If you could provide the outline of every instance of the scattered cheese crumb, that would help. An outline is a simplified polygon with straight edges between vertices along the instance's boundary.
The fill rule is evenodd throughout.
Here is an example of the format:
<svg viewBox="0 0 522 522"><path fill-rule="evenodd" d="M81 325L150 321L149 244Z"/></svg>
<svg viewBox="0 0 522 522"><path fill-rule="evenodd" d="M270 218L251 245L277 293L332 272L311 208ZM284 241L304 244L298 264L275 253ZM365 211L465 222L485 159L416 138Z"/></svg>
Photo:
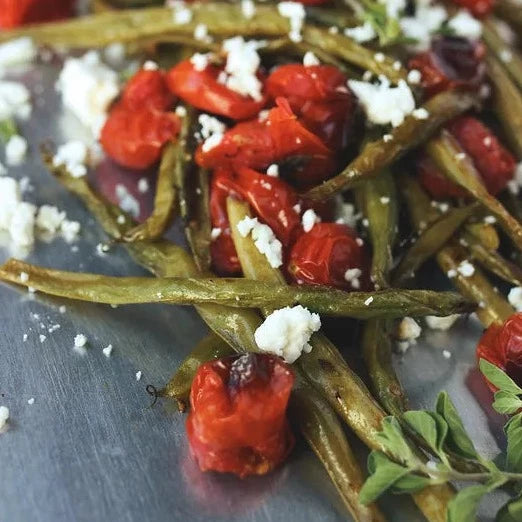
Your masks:
<svg viewBox="0 0 522 522"><path fill-rule="evenodd" d="M347 269L344 275L345 280L351 284L352 288L357 289L361 288L360 287L360 283L359 279L362 273L362 270L358 268L350 268L348 269Z"/></svg>
<svg viewBox="0 0 522 522"><path fill-rule="evenodd" d="M53 158L53 165L56 167L64 166L72 177L78 178L87 175L87 169L86 164L88 152L86 144L78 140L72 140L58 147L57 152Z"/></svg>
<svg viewBox="0 0 522 522"><path fill-rule="evenodd" d="M20 202L16 207L12 215L11 221L9 225L9 232L12 240L15 244L28 247L34 244L34 234L36 207L32 204L25 202Z"/></svg>
<svg viewBox="0 0 522 522"><path fill-rule="evenodd" d="M256 8L254 3L253 0L241 0L241 10L243 15L246 19L250 19L254 17L256 12Z"/></svg>
<svg viewBox="0 0 522 522"><path fill-rule="evenodd" d="M314 332L317 332L321 326L320 316L299 305L292 307L286 307L272 312L257 329L254 336L256 343L260 350L274 354L283 357L287 363L292 363L298 359L302 352L309 353L312 348L309 343L310 338Z"/></svg>
<svg viewBox="0 0 522 522"><path fill-rule="evenodd" d="M138 371L135 376L136 377L136 381L140 381L142 377L142 371Z"/></svg>
<svg viewBox="0 0 522 522"><path fill-rule="evenodd" d="M421 72L419 70L413 69L408 72L407 79L408 83L415 85L419 84L422 78Z"/></svg>
<svg viewBox="0 0 522 522"><path fill-rule="evenodd" d="M267 225L259 223L257 218L246 217L237 224L237 229L242 237L247 237L251 233L255 245L259 252L265 255L268 261L273 268L279 268L282 264L282 244L275 236L271 228Z"/></svg>
<svg viewBox="0 0 522 522"><path fill-rule="evenodd" d="M365 22L363 25L344 29L344 35L354 40L359 43L367 42L373 40L377 35L373 27L369 22Z"/></svg>
<svg viewBox="0 0 522 522"><path fill-rule="evenodd" d="M313 228L315 224L321 221L320 217L317 215L313 209L307 209L302 216L302 225L305 232L310 232Z"/></svg>
<svg viewBox="0 0 522 522"><path fill-rule="evenodd" d="M30 92L23 84L11 81L0 81L0 120L8 119L13 117L17 117L23 119L27 119L30 115L32 107L30 101Z"/></svg>
<svg viewBox="0 0 522 522"><path fill-rule="evenodd" d="M125 60L126 54L126 49L124 44L120 42L113 42L106 47L103 51L104 56L105 60L113 66L121 66Z"/></svg>
<svg viewBox="0 0 522 522"><path fill-rule="evenodd" d="M28 334L26 333L24 333L23 336L23 342L26 342L28 338Z"/></svg>
<svg viewBox="0 0 522 522"><path fill-rule="evenodd" d="M219 238L222 233L222 229L218 227L214 227L216 228L212 228L210 236L212 241L214 241Z"/></svg>
<svg viewBox="0 0 522 522"><path fill-rule="evenodd" d="M137 188L140 193L145 193L149 191L149 183L148 179L143 177L139 179Z"/></svg>
<svg viewBox="0 0 522 522"><path fill-rule="evenodd" d="M429 116L429 112L423 107L422 107L412 111L412 115L415 119L420 120L424 120L428 118Z"/></svg>
<svg viewBox="0 0 522 522"><path fill-rule="evenodd" d="M459 319L460 315L458 314L454 314L447 316L443 317L433 316L426 316L425 321L427 325L430 329L441 330L447 330L451 328L455 322Z"/></svg>
<svg viewBox="0 0 522 522"><path fill-rule="evenodd" d="M207 152L218 145L222 140L227 127L220 121L218 119L207 114L199 114L198 121L201 126L201 135L205 141L204 142L202 148L203 152Z"/></svg>
<svg viewBox="0 0 522 522"><path fill-rule="evenodd" d="M190 23L192 19L193 15L192 11L186 6L185 2L179 0L175 0L168 3L169 7L173 7L173 19L176 24L183 25Z"/></svg>
<svg viewBox="0 0 522 522"><path fill-rule="evenodd" d="M183 106L179 105L175 108L175 113L178 117L182 118L186 117L187 113L187 109Z"/></svg>
<svg viewBox="0 0 522 522"><path fill-rule="evenodd" d="M267 169L266 174L269 176L274 177L278 177L279 175L279 168L277 164L271 164Z"/></svg>
<svg viewBox="0 0 522 522"><path fill-rule="evenodd" d="M311 51L307 51L304 56L303 59L303 66L308 67L320 65L320 62L316 55L312 52Z"/></svg>
<svg viewBox="0 0 522 522"><path fill-rule="evenodd" d="M80 348L84 347L87 343L87 337L83 334L77 334L74 339L74 345L76 348Z"/></svg>
<svg viewBox="0 0 522 522"><path fill-rule="evenodd" d="M138 218L141 212L140 202L133 196L123 184L116 184L115 190L117 199L118 199L120 208L125 212L131 214L134 218Z"/></svg>
<svg viewBox="0 0 522 522"><path fill-rule="evenodd" d="M447 350L443 350L442 353L444 358L449 359L451 358L451 352Z"/></svg>
<svg viewBox="0 0 522 522"><path fill-rule="evenodd" d="M42 205L39 209L36 218L36 226L41 230L53 234L57 232L60 228L67 214L63 211L60 211L57 207L49 205Z"/></svg>
<svg viewBox="0 0 522 522"><path fill-rule="evenodd" d="M417 2L414 16L406 17L402 17L399 21L400 26L405 37L412 39L416 41L414 48L417 50L426 50L430 47L431 39L431 35L437 31L446 20L448 16L446 9L442 6L438 5L432 6L428 1Z"/></svg>
<svg viewBox="0 0 522 522"><path fill-rule="evenodd" d="M384 134L383 136L383 140L385 143L389 142L393 140L393 135L389 134Z"/></svg>
<svg viewBox="0 0 522 522"><path fill-rule="evenodd" d="M8 419L9 419L9 410L8 408L4 406L0 406L0 433L4 431L6 427Z"/></svg>
<svg viewBox="0 0 522 522"><path fill-rule="evenodd" d="M151 60L147 60L143 65L143 70L148 71L157 71L159 68L158 64L155 61Z"/></svg>
<svg viewBox="0 0 522 522"><path fill-rule="evenodd" d="M44 341L47 339L46 335L42 334L40 334L39 337L40 343L46 342Z"/></svg>
<svg viewBox="0 0 522 522"><path fill-rule="evenodd" d="M37 55L37 49L33 41L30 37L20 37L6 42L0 45L0 70L3 68L28 64L34 61Z"/></svg>
<svg viewBox="0 0 522 522"><path fill-rule="evenodd" d="M522 287L512 287L508 295L508 300L511 305L518 311L516 312L522 312Z"/></svg>
<svg viewBox="0 0 522 522"><path fill-rule="evenodd" d="M5 150L5 155L7 164L11 166L17 166L22 164L26 157L28 147L27 140L23 137L19 135L13 135L9 140L6 145Z"/></svg>
<svg viewBox="0 0 522 522"><path fill-rule="evenodd" d="M64 239L67 243L71 243L76 240L79 233L81 229L81 224L77 221L73 221L64 219L61 225L61 233Z"/></svg>
<svg viewBox="0 0 522 522"><path fill-rule="evenodd" d="M457 276L457 270L453 269L451 269L447 271L447 277L451 279Z"/></svg>
<svg viewBox="0 0 522 522"><path fill-rule="evenodd" d="M410 317L404 317L397 327L396 335L399 340L411 342L416 340L421 334L422 330L418 323L414 319Z"/></svg>
<svg viewBox="0 0 522 522"><path fill-rule="evenodd" d="M458 273L462 275L464 277L469 277L473 275L475 271L474 267L468 260L464 260L458 265L457 269Z"/></svg>
<svg viewBox="0 0 522 522"><path fill-rule="evenodd" d="M461 9L454 17L449 20L448 27L454 31L456 35L465 38L472 40L478 40L482 34L482 25L480 21L475 18L465 9Z"/></svg>
<svg viewBox="0 0 522 522"><path fill-rule="evenodd" d="M383 63L385 60L385 56L383 53L379 52L374 55L374 60L378 63Z"/></svg>
<svg viewBox="0 0 522 522"><path fill-rule="evenodd" d="M103 348L102 353L103 353L105 357L109 358L111 356L113 349L113 345L111 344L110 343L107 347Z"/></svg>
<svg viewBox="0 0 522 522"><path fill-rule="evenodd" d="M498 220L494 217L496 216L489 215L484 218L484 223L487 224L495 224L497 221Z"/></svg>
<svg viewBox="0 0 522 522"><path fill-rule="evenodd" d="M380 197L380 202L384 205L390 204L389 203L390 201L390 197L385 196L381 196L383 197Z"/></svg>
<svg viewBox="0 0 522 522"><path fill-rule="evenodd" d="M505 63L507 63L511 61L513 57L512 51L506 48L506 49L501 50L500 55L500 59Z"/></svg>
<svg viewBox="0 0 522 522"><path fill-rule="evenodd" d="M198 24L197 24L194 30L194 38L199 41L209 41L208 30L208 29L207 25L200 23Z"/></svg>
<svg viewBox="0 0 522 522"><path fill-rule="evenodd" d="M35 399L33 398L29 398L31 399L28 399L27 403L30 405L33 405L35 403Z"/></svg>
<svg viewBox="0 0 522 522"><path fill-rule="evenodd" d="M289 37L291 41L297 43L302 41L301 31L306 15L304 7L301 3L290 1L283 1L278 3L278 11L281 16L289 19L290 27Z"/></svg>
<svg viewBox="0 0 522 522"><path fill-rule="evenodd" d="M190 61L194 67L195 71L204 71L207 67L209 65L212 54L210 53L196 53L190 57ZM183 107L184 110L186 115L186 109Z"/></svg>
<svg viewBox="0 0 522 522"><path fill-rule="evenodd" d="M368 297L364 302L364 305L367 306L368 306L372 303L374 299L373 296Z"/></svg>
<svg viewBox="0 0 522 522"><path fill-rule="evenodd" d="M59 308L59 313L63 314L66 313L67 308L66 307L65 305L61 305Z"/></svg>
<svg viewBox="0 0 522 522"><path fill-rule="evenodd" d="M26 283L29 279L29 274L28 274L25 272L21 272L20 275L20 280L22 283Z"/></svg>

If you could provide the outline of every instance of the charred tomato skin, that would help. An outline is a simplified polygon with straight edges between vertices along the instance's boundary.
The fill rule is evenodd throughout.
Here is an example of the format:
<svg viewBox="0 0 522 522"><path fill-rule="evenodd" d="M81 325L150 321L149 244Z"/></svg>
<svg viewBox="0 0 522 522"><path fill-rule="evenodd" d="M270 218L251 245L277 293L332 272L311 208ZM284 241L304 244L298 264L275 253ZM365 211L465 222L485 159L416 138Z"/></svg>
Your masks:
<svg viewBox="0 0 522 522"><path fill-rule="evenodd" d="M200 366L192 384L190 397L191 411L187 420L187 431L191 453L202 470L234 473L240 477L268 473L284 461L294 445L294 438L290 430L286 416L287 405L294 380L294 376L290 366L277 356L250 353L206 363Z"/></svg>

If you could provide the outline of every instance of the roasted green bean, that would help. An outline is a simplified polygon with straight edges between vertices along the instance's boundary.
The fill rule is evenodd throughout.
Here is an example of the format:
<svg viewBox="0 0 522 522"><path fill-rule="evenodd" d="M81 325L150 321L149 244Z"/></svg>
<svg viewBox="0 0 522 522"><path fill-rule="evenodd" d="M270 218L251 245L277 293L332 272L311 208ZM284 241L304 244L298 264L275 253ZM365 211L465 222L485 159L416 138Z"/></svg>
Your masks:
<svg viewBox="0 0 522 522"><path fill-rule="evenodd" d="M476 101L475 95L457 90L450 90L437 95L426 102L425 107L429 115L427 119L423 120L416 119L412 116L407 117L403 123L390 132L392 139L380 139L366 144L360 153L341 173L306 193L306 198L312 200L326 200L336 194L353 187L359 182L370 177L378 175L381 170L391 164L404 153L420 144L437 131L444 123L471 108Z"/></svg>
<svg viewBox="0 0 522 522"><path fill-rule="evenodd" d="M498 0L495 4L495 8L494 12L508 23L513 25L516 30L522 31L522 11L519 4L516 0Z"/></svg>

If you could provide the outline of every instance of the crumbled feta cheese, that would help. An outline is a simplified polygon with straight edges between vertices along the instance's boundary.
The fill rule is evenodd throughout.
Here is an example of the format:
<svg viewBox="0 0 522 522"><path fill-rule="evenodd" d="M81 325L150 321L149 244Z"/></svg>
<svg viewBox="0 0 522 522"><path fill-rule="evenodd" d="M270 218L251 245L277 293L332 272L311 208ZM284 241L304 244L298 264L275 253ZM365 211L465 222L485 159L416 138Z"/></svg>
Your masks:
<svg viewBox="0 0 522 522"><path fill-rule="evenodd" d="M484 222L485 224L489 224L491 225L496 223L497 221L497 220L494 215L489 215L484 218Z"/></svg>
<svg viewBox="0 0 522 522"><path fill-rule="evenodd" d="M364 25L344 29L344 35L354 40L359 43L367 42L373 40L377 35L372 25L368 22L364 22Z"/></svg>
<svg viewBox="0 0 522 522"><path fill-rule="evenodd" d="M115 188L117 200L118 200L120 208L125 212L131 214L134 218L138 218L141 212L140 204L138 200L133 196L123 184L117 184Z"/></svg>
<svg viewBox="0 0 522 522"><path fill-rule="evenodd" d="M406 0L379 0L379 3L386 7L386 13L388 17L398 19L401 13L406 7Z"/></svg>
<svg viewBox="0 0 522 522"><path fill-rule="evenodd" d="M35 399L33 398L29 398L31 399L28 399L27 403L30 405L33 405L35 403Z"/></svg>
<svg viewBox="0 0 522 522"><path fill-rule="evenodd" d="M309 353L312 348L309 343L312 334L320 329L321 325L321 321L318 314L312 313L307 309L299 305L292 307L286 307L275 311L268 315L265 320L257 329L254 336L256 343L260 350L274 354L283 357L287 363L291 363L295 362L303 352Z"/></svg>
<svg viewBox="0 0 522 522"><path fill-rule="evenodd" d="M212 241L214 241L219 238L222 233L222 229L218 227L214 227L216 228L212 228L210 236Z"/></svg>
<svg viewBox="0 0 522 522"><path fill-rule="evenodd" d="M364 305L367 306L368 306L372 303L374 299L373 296L368 297L364 302Z"/></svg>
<svg viewBox="0 0 522 522"><path fill-rule="evenodd" d="M9 140L6 146L5 151L6 161L8 165L13 166L17 166L22 164L25 159L27 152L28 146L27 141L24 137L17 135L13 135Z"/></svg>
<svg viewBox="0 0 522 522"><path fill-rule="evenodd" d="M396 71L400 71L402 67L402 63L398 60L393 63L393 69Z"/></svg>
<svg viewBox="0 0 522 522"><path fill-rule="evenodd" d="M145 193L149 191L149 183L148 179L143 177L139 179L137 188L140 193Z"/></svg>
<svg viewBox="0 0 522 522"><path fill-rule="evenodd" d="M418 2L416 8L414 16L400 18L399 23L404 36L411 39L416 40L415 50L427 50L431 42L431 35L438 30L448 17L446 9L439 5L432 6L427 2Z"/></svg>
<svg viewBox="0 0 522 522"><path fill-rule="evenodd" d="M72 177L78 178L87 175L87 168L85 164L87 160L88 150L86 144L78 140L72 140L58 147L57 152L53 158L53 165L56 167L64 166Z"/></svg>
<svg viewBox="0 0 522 522"><path fill-rule="evenodd" d="M140 381L142 377L142 371L138 371L135 376L136 377L136 381Z"/></svg>
<svg viewBox="0 0 522 522"><path fill-rule="evenodd" d="M513 56L512 51L506 48L504 49L502 49L499 56L500 56L500 58L504 63L508 63L512 60Z"/></svg>
<svg viewBox="0 0 522 522"><path fill-rule="evenodd" d="M295 213L299 215L300 214L302 209L301 210L301 205L299 202L292 207Z"/></svg>
<svg viewBox="0 0 522 522"><path fill-rule="evenodd" d="M8 408L4 406L0 406L0 433L4 431L6 427L8 419L9 419L9 410Z"/></svg>
<svg viewBox="0 0 522 522"><path fill-rule="evenodd" d="M271 164L267 169L266 174L269 176L274 177L278 177L279 175L279 168L277 164Z"/></svg>
<svg viewBox="0 0 522 522"><path fill-rule="evenodd" d="M517 35L515 31L511 27L509 24L502 20L494 18L490 18L489 20L494 26L499 37L508 45L515 46L517 41Z"/></svg>
<svg viewBox="0 0 522 522"><path fill-rule="evenodd" d="M464 277L469 277L473 275L475 271L474 267L468 260L464 260L458 265L457 269L458 273L462 275Z"/></svg>
<svg viewBox="0 0 522 522"><path fill-rule="evenodd" d="M259 223L257 218L251 218L247 216L237 224L237 229L242 237L247 237L251 233L255 245L259 252L265 255L269 263L274 268L279 268L282 264L282 244L275 236L271 228L267 225Z"/></svg>
<svg viewBox="0 0 522 522"><path fill-rule="evenodd" d="M208 41L209 39L208 33L208 29L207 25L200 23L201 24L197 24L194 30L194 38L199 41Z"/></svg>
<svg viewBox="0 0 522 522"><path fill-rule="evenodd" d="M185 2L179 0L175 0L174 2L169 2L168 6L173 8L173 19L176 24L183 25L190 23L192 19L193 15L192 11L186 6Z"/></svg>
<svg viewBox="0 0 522 522"><path fill-rule="evenodd" d="M429 116L429 112L423 107L422 107L412 111L412 115L415 119L420 120L424 120L428 118Z"/></svg>
<svg viewBox="0 0 522 522"><path fill-rule="evenodd" d="M416 340L421 334L422 330L418 323L414 319L410 317L404 317L397 327L396 335L398 339L402 341L406 341L410 342Z"/></svg>
<svg viewBox="0 0 522 522"><path fill-rule="evenodd" d="M451 352L447 350L443 350L442 353L444 358L448 359L451 358Z"/></svg>
<svg viewBox="0 0 522 522"><path fill-rule="evenodd" d="M36 206L26 202L20 202L14 210L9 227L9 231L12 241L16 244L22 246L30 246L34 244L34 230L35 222Z"/></svg>
<svg viewBox="0 0 522 522"><path fill-rule="evenodd" d="M33 62L37 55L37 49L33 41L30 37L21 37L6 42L0 45L0 69L8 67L27 64Z"/></svg>
<svg viewBox="0 0 522 522"><path fill-rule="evenodd" d="M22 119L27 119L31 113L30 94L29 90L21 83L10 81L0 81L0 120L8 119L14 117L18 117Z"/></svg>
<svg viewBox="0 0 522 522"><path fill-rule="evenodd" d="M257 75L257 71L260 65L261 61L260 57L257 51L264 43L253 40L249 41L245 41L241 35L224 41L222 47L227 56L224 72L227 74L224 84L230 89L244 96L249 96L256 101L262 100L262 84Z"/></svg>
<svg viewBox="0 0 522 522"><path fill-rule="evenodd" d="M113 66L120 66L125 59L126 53L126 49L124 44L120 42L115 42L110 44L105 48L103 52L105 60Z"/></svg>
<svg viewBox="0 0 522 522"><path fill-rule="evenodd" d="M113 346L114 345L110 344L108 346L102 349L102 353L103 353L105 357L109 358L111 355L113 350Z"/></svg>
<svg viewBox="0 0 522 522"><path fill-rule="evenodd" d="M462 9L454 17L449 20L448 27L454 31L456 35L465 38L472 40L477 40L481 37L482 31L482 23L471 15L468 10Z"/></svg>
<svg viewBox="0 0 522 522"><path fill-rule="evenodd" d="M374 55L374 60L378 63L383 63L385 60L385 56L383 53L379 52Z"/></svg>
<svg viewBox="0 0 522 522"><path fill-rule="evenodd" d="M304 7L301 3L290 1L283 1L278 3L278 11L281 16L289 19L290 27L289 37L291 41L298 43L302 41L301 31L306 15Z"/></svg>
<svg viewBox="0 0 522 522"><path fill-rule="evenodd" d="M241 10L243 15L246 19L250 19L254 17L256 12L256 8L254 3L253 0L241 0Z"/></svg>
<svg viewBox="0 0 522 522"><path fill-rule="evenodd" d="M305 232L310 232L316 223L319 223L321 220L319 216L315 212L313 209L307 209L302 216L302 225Z"/></svg>
<svg viewBox="0 0 522 522"><path fill-rule="evenodd" d="M175 113L178 117L183 118L187 115L187 109L183 106L180 105L175 108Z"/></svg>
<svg viewBox="0 0 522 522"><path fill-rule="evenodd" d="M25 272L21 272L20 275L20 280L22 283L26 283L29 279L29 275Z"/></svg>
<svg viewBox="0 0 522 522"><path fill-rule="evenodd" d="M330 28L329 26L328 32L331 34L338 34L339 32L339 28L336 26L331 26Z"/></svg>
<svg viewBox="0 0 522 522"><path fill-rule="evenodd" d="M218 145L223 138L226 128L225 124L224 124L216 118L206 114L199 114L198 121L201 126L201 135L205 141L204 142L202 148L203 152L207 152Z"/></svg>
<svg viewBox="0 0 522 522"><path fill-rule="evenodd" d="M364 72L362 77L363 81L367 82L371 81L373 77L373 73L370 71L368 70Z"/></svg>
<svg viewBox="0 0 522 522"><path fill-rule="evenodd" d="M447 277L451 279L457 276L457 270L453 269L451 269L447 271Z"/></svg>
<svg viewBox="0 0 522 522"><path fill-rule="evenodd" d="M159 66L158 65L155 61L151 60L147 60L143 65L143 70L148 71L155 71L159 70Z"/></svg>
<svg viewBox="0 0 522 522"><path fill-rule="evenodd" d="M67 243L71 243L76 240L81 228L79 221L73 221L64 219L61 224L60 230L62 235L64 239Z"/></svg>
<svg viewBox="0 0 522 522"><path fill-rule="evenodd" d="M508 300L511 305L518 311L516 312L522 312L522 287L512 287L508 295Z"/></svg>
<svg viewBox="0 0 522 522"><path fill-rule="evenodd" d="M388 79L381 76L379 84L374 84L353 80L348 81L349 86L358 98L370 122L383 125L390 123L395 127L399 125L403 122L406 115L411 114L415 107L415 101L412 93L409 87L405 81L401 80L396 87L392 87Z"/></svg>
<svg viewBox="0 0 522 522"><path fill-rule="evenodd" d="M419 70L413 69L408 72L407 79L408 83L415 85L419 84L422 78L421 72Z"/></svg>
<svg viewBox="0 0 522 522"><path fill-rule="evenodd" d="M355 289L359 289L360 287L360 283L359 279L362 274L362 270L358 268L351 268L347 269L344 275L345 280L350 283L353 288Z"/></svg>
<svg viewBox="0 0 522 522"><path fill-rule="evenodd" d="M210 53L195 53L190 59L190 61L194 67L195 71L204 71L207 67L209 65L212 54Z"/></svg>
<svg viewBox="0 0 522 522"><path fill-rule="evenodd" d="M99 53L95 51L90 51L78 58L68 58L65 62L57 83L57 87L61 92L64 106L76 115L83 124L90 129L94 137L98 137L107 117L107 111L110 104L119 93L118 77L117 73L106 66L101 62Z"/></svg>
<svg viewBox="0 0 522 522"><path fill-rule="evenodd" d="M46 232L53 234L57 232L60 228L62 223L66 216L66 214L64 211L60 211L56 206L46 205L42 205L39 209L37 214L36 221L36 226L40 229Z"/></svg>
<svg viewBox="0 0 522 522"><path fill-rule="evenodd" d="M8 230L15 210L18 205L21 201L21 198L19 186L15 179L7 176L0 178L0 229L4 230Z"/></svg>
<svg viewBox="0 0 522 522"><path fill-rule="evenodd" d="M460 152L456 154L455 157L458 161L462 161L466 159L467 156L465 152Z"/></svg>
<svg viewBox="0 0 522 522"><path fill-rule="evenodd" d="M358 217L355 207L352 203L343 202L342 198L336 199L336 211L335 216L336 223L345 224L353 228L356 226Z"/></svg>
<svg viewBox="0 0 522 522"><path fill-rule="evenodd" d="M316 55L312 52L311 51L307 51L304 56L303 59L303 66L308 67L320 65L320 62Z"/></svg>
<svg viewBox="0 0 522 522"><path fill-rule="evenodd" d="M383 197L380 197L380 202L384 205L390 204L389 203L390 201L390 197L385 196L381 196Z"/></svg>
<svg viewBox="0 0 522 522"><path fill-rule="evenodd" d="M67 308L66 307L65 305L61 305L59 308L59 313L63 314L66 313Z"/></svg>
<svg viewBox="0 0 522 522"><path fill-rule="evenodd" d="M83 334L77 334L74 339L74 345L76 348L80 348L84 347L87 343L87 337Z"/></svg>
<svg viewBox="0 0 522 522"><path fill-rule="evenodd" d="M45 342L47 338L46 335L42 334L40 334L39 337L40 343L41 343Z"/></svg>
<svg viewBox="0 0 522 522"><path fill-rule="evenodd" d="M509 181L507 186L509 190L512 194L517 195L520 191L521 186L522 188L522 162L519 162L516 167L513 179Z"/></svg>
<svg viewBox="0 0 522 522"><path fill-rule="evenodd" d="M393 140L393 135L389 134L384 134L383 136L383 140L386 144L387 143Z"/></svg>
<svg viewBox="0 0 522 522"><path fill-rule="evenodd" d="M425 321L427 325L430 329L441 330L447 330L451 328L456 321L460 318L460 314L453 314L448 316L443 317L433 316L426 316Z"/></svg>

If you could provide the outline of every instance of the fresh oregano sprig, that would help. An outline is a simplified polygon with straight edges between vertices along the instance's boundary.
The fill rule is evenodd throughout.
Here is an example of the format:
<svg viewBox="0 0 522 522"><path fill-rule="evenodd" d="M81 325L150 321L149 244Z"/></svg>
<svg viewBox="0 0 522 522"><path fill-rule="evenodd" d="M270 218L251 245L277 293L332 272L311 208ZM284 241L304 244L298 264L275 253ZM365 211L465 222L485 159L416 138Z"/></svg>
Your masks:
<svg viewBox="0 0 522 522"><path fill-rule="evenodd" d="M434 411L408 411L399 419L392 417L385 418L378 436L384 451L372 451L368 461L369 476L360 493L360 501L365 504L373 502L387 491L398 493L410 493L429 486L453 481L475 483L461 489L448 505L447 522L471 521L475 519L477 507L483 496L507 484L511 486L508 491L518 493L498 513L496 522L513 522L522 520L522 412L522 390L504 371L482 359L479 365L486 378L498 388L493 406L499 413L515 414L505 426L507 442L504 469L500 469L493 461L485 458L478 453L454 405L446 392L441 392L437 399ZM412 448L408 438L408 432L412 433L415 439L420 440L428 460L423 459L424 454ZM452 464L455 457L470 463L470 471L457 470Z"/></svg>

